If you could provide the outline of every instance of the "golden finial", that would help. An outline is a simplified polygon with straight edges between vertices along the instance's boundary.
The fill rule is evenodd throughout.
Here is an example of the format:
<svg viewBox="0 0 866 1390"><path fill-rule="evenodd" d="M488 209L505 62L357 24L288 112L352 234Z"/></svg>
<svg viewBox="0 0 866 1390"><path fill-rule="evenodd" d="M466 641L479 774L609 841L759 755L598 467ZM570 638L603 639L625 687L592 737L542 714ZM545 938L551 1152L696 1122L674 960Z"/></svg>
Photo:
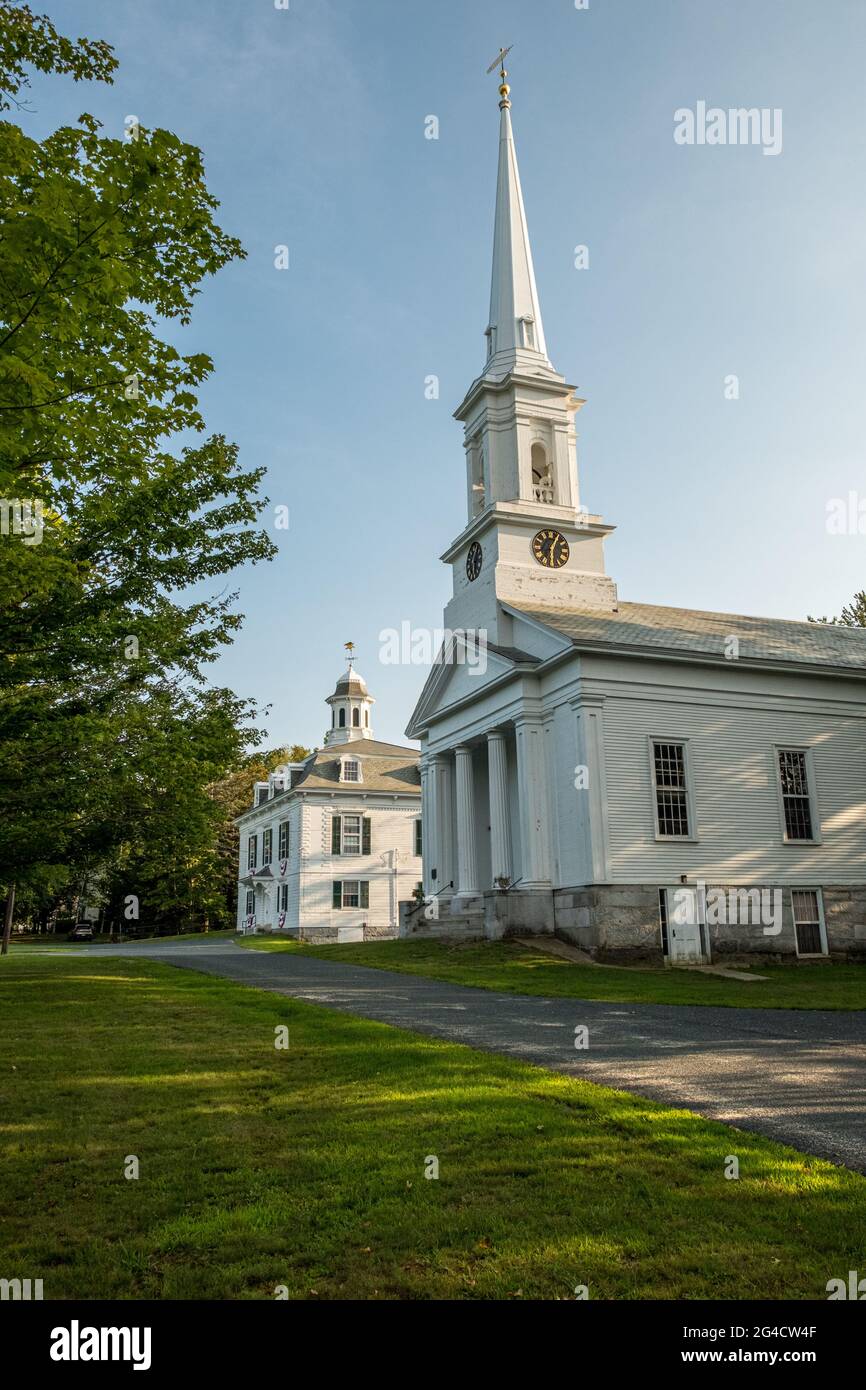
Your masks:
<svg viewBox="0 0 866 1390"><path fill-rule="evenodd" d="M500 98L500 110L512 106L509 98L510 88L506 81L508 75L504 65L505 58L514 45L505 48L501 48L499 53L487 69L488 76L498 65L500 70L500 80L501 84L499 88Z"/></svg>

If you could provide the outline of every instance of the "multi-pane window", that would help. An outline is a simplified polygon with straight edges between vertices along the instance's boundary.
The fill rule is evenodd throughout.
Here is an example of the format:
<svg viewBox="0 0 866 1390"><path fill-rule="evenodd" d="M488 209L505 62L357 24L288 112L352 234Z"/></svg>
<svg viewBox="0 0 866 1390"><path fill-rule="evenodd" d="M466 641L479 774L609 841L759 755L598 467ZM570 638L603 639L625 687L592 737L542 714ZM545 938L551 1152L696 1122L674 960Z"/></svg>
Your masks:
<svg viewBox="0 0 866 1390"><path fill-rule="evenodd" d="M422 854L422 822L420 818L414 820L414 854L420 857Z"/></svg>
<svg viewBox="0 0 866 1390"><path fill-rule="evenodd" d="M346 759L343 763L343 780L349 782L354 782L356 783L360 781L360 765L357 759Z"/></svg>
<svg viewBox="0 0 866 1390"><path fill-rule="evenodd" d="M332 904L334 908L369 908L369 881L333 881L333 889Z"/></svg>
<svg viewBox="0 0 866 1390"><path fill-rule="evenodd" d="M289 821L285 820L279 824L279 857L281 861L288 859L290 842L289 835Z"/></svg>
<svg viewBox="0 0 866 1390"><path fill-rule="evenodd" d="M371 851L371 818L358 815L336 815L332 817L331 852L335 855L369 855Z"/></svg>
<svg viewBox="0 0 866 1390"><path fill-rule="evenodd" d="M251 834L248 840L248 869L255 869L257 865L257 834Z"/></svg>
<svg viewBox="0 0 866 1390"><path fill-rule="evenodd" d="M246 916L250 917L254 915L255 907L255 895L253 890L247 890L246 897Z"/></svg>
<svg viewBox="0 0 866 1390"><path fill-rule="evenodd" d="M792 906L796 937L797 951L799 955L808 955L823 954L824 950L821 926L821 913L818 893L814 890L792 890Z"/></svg>
<svg viewBox="0 0 866 1390"><path fill-rule="evenodd" d="M257 786L256 805L259 805L265 802L269 799L269 788L267 785Z"/></svg>
<svg viewBox="0 0 866 1390"><path fill-rule="evenodd" d="M686 837L690 835L690 824L686 775L685 744L679 743L657 742L653 741L653 775L658 835L666 837Z"/></svg>
<svg viewBox="0 0 866 1390"><path fill-rule="evenodd" d="M784 814L786 840L809 841L814 839L807 759L805 750L779 749L778 754L779 774Z"/></svg>
<svg viewBox="0 0 866 1390"><path fill-rule="evenodd" d="M361 841L361 817L357 815L345 815L343 819L343 847L342 852L347 855L360 855Z"/></svg>
<svg viewBox="0 0 866 1390"><path fill-rule="evenodd" d="M278 894L278 907L280 911L285 912L288 907L288 883L279 885Z"/></svg>
<svg viewBox="0 0 866 1390"><path fill-rule="evenodd" d="M272 848L273 830L269 828L263 831L262 850L262 863L263 867L269 865L272 860Z"/></svg>

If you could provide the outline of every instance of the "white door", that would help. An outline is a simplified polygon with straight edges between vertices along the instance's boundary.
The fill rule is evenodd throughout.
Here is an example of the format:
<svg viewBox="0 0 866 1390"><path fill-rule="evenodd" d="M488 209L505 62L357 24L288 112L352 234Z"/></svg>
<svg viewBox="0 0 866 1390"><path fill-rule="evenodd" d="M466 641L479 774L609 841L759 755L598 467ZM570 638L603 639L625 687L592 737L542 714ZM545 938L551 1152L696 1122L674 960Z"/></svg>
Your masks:
<svg viewBox="0 0 866 1390"><path fill-rule="evenodd" d="M338 927L337 940L338 944L343 943L363 942L364 938L364 930L363 926L352 927L348 926L345 927Z"/></svg>
<svg viewBox="0 0 866 1390"><path fill-rule="evenodd" d="M704 962L702 909L703 905L701 896L695 888L683 886L667 890L669 933L669 955L672 964L688 963L697 964Z"/></svg>

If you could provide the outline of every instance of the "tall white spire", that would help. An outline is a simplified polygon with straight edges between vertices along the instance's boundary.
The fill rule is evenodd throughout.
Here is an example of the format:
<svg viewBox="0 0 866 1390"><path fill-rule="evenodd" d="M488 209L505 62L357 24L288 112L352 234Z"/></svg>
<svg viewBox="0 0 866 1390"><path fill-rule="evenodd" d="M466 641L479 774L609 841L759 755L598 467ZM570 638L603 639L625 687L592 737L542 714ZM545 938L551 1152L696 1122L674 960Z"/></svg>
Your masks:
<svg viewBox="0 0 866 1390"><path fill-rule="evenodd" d="M537 369L540 364L550 369L534 270L510 114L509 88L503 75L500 96L501 116L489 325L487 329L488 354L485 372L498 375L518 367Z"/></svg>

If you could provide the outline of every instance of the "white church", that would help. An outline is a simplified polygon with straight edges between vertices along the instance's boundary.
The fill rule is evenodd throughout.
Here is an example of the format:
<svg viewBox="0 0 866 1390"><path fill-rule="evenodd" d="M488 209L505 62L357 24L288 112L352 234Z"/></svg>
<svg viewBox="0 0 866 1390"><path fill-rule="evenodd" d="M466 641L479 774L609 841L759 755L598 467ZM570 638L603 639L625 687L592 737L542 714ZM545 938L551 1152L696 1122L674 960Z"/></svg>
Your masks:
<svg viewBox="0 0 866 1390"><path fill-rule="evenodd" d="M246 934L267 933L320 943L354 942L398 935L400 900L409 898L421 885L421 793L417 749L375 741L370 717L374 700L350 657L348 668L327 700L332 718L322 747L301 763L281 765L254 788L254 805L238 819L240 848L237 931Z"/></svg>
<svg viewBox="0 0 866 1390"><path fill-rule="evenodd" d="M580 504L574 420L583 403L549 358L534 272L503 70L491 299L484 366L456 413L465 435L467 523L441 557L453 570L453 594L443 617L448 632L487 632L486 672L459 661L459 634L427 680L406 734L420 741L426 914L406 903L402 919L406 933L499 937L507 933L556 932L603 960L710 961L734 952L784 958L866 958L866 630L622 602L605 568L604 543L613 527ZM779 906L769 917L759 910L765 901Z"/></svg>

